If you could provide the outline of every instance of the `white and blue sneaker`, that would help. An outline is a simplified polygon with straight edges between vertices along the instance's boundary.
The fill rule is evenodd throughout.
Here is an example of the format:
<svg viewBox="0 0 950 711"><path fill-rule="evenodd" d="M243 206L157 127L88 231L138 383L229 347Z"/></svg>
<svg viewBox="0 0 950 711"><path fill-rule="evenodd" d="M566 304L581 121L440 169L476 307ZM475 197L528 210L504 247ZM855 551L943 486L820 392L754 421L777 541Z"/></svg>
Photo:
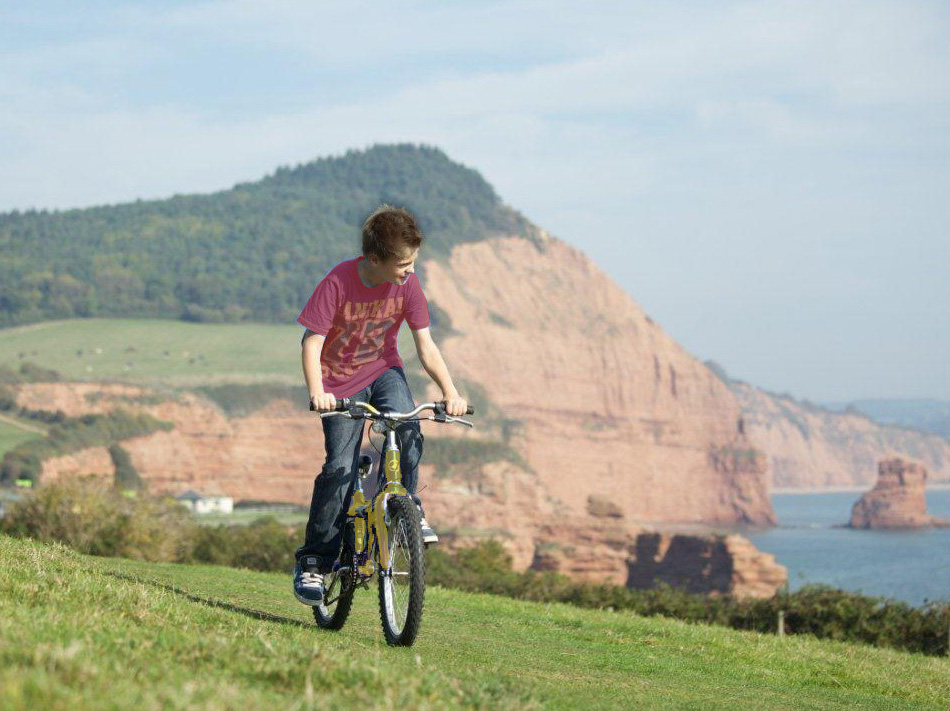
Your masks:
<svg viewBox="0 0 950 711"><path fill-rule="evenodd" d="M421 515L420 523L421 525L421 530L424 544L433 544L438 543L439 539L435 531L427 521L424 515Z"/></svg>
<svg viewBox="0 0 950 711"><path fill-rule="evenodd" d="M305 605L314 606L320 604L324 596L323 575L316 572L318 563L317 558L312 556L306 556L296 562L294 570L294 594L298 601Z"/></svg>

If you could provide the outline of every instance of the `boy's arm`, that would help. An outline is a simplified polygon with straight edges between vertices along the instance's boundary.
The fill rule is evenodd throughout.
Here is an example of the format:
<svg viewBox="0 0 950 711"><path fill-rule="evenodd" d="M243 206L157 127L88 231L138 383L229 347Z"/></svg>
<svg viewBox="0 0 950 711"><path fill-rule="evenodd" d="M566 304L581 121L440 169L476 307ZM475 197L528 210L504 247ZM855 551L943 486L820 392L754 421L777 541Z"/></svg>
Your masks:
<svg viewBox="0 0 950 711"><path fill-rule="evenodd" d="M313 331L307 330L303 337L302 346L302 367L311 403L318 412L331 412L336 406L335 397L331 394L324 393L320 360L322 349L325 339L324 335L317 334Z"/></svg>
<svg viewBox="0 0 950 711"><path fill-rule="evenodd" d="M466 399L462 398L455 387L439 349L434 342L431 336L429 327L411 331L420 361L425 370L441 389L446 403L446 410L449 415L456 416L465 416L468 405Z"/></svg>

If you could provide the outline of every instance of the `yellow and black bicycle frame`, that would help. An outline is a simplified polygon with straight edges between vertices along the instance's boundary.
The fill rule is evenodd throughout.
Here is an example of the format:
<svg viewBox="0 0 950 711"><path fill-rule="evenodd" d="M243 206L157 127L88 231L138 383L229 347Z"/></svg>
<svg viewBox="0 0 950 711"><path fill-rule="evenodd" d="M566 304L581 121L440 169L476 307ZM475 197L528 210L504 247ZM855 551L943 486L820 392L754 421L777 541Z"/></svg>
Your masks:
<svg viewBox="0 0 950 711"><path fill-rule="evenodd" d="M389 549L388 532L386 524L387 515L387 501L392 496L408 496L408 492L401 482L400 452L394 428L388 428L386 434L386 442L384 448L382 465L384 469L386 480L384 487L378 492L371 502L367 501L358 475L355 489L347 515L354 522L355 552L359 560L365 559L365 563L358 566L358 573L365 578L373 575L376 567L372 555L364 556L365 552L371 554L375 547L378 551L377 560L385 573L389 573ZM377 410L370 407L372 414L379 414Z"/></svg>

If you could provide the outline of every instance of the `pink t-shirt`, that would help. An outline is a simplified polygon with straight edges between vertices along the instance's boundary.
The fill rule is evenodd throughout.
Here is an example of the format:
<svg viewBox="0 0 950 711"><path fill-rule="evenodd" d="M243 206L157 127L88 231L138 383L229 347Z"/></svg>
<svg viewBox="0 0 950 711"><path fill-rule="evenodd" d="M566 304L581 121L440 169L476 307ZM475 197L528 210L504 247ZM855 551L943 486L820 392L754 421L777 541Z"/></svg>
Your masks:
<svg viewBox="0 0 950 711"><path fill-rule="evenodd" d="M428 305L417 276L413 274L400 286L386 282L371 288L365 285L359 275L357 264L363 257L340 263L319 283L297 319L300 324L325 338L321 356L321 366L324 391L339 398L350 397L369 385L386 370L394 366L404 367L397 348L397 337L402 321L406 320L412 330L418 330L430 326Z"/></svg>

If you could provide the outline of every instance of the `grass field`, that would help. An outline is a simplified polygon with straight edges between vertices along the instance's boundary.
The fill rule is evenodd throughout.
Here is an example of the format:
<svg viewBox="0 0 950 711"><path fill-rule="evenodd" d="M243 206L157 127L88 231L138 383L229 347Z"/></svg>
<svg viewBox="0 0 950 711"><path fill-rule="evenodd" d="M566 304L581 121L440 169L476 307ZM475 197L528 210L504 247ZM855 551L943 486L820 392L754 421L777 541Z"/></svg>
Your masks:
<svg viewBox="0 0 950 711"><path fill-rule="evenodd" d="M295 325L251 324L200 324L168 320L89 319L51 322L0 330L0 363L18 370L20 362L27 361L59 371L67 380L118 380L134 382L154 382L187 385L221 380L298 382L300 378L299 341L302 329Z"/></svg>
<svg viewBox="0 0 950 711"><path fill-rule="evenodd" d="M0 414L0 460L5 453L19 444L26 441L37 438L42 436L42 430L37 425L29 423L23 423L14 417Z"/></svg>
<svg viewBox="0 0 950 711"><path fill-rule="evenodd" d="M359 592L348 626L338 633L320 631L290 593L290 576L202 566L163 565L85 557L58 546L46 546L0 536L0 707L5 709L62 708L328 708L332 706L411 709L440 708L746 708L751 709L946 708L950 697L950 661L805 638L780 638L634 615L539 604L430 588L422 630L415 648L388 649L381 636L374 592Z"/></svg>
<svg viewBox="0 0 950 711"><path fill-rule="evenodd" d="M161 383L174 386L190 386L223 382L275 382L298 384L302 382L299 344L303 329L295 324L199 324L172 320L138 319L85 319L42 323L0 330L0 364L18 370L22 362L29 362L58 371L69 381L121 381L137 383ZM414 355L409 332L404 328L400 336L400 349L404 356Z"/></svg>

